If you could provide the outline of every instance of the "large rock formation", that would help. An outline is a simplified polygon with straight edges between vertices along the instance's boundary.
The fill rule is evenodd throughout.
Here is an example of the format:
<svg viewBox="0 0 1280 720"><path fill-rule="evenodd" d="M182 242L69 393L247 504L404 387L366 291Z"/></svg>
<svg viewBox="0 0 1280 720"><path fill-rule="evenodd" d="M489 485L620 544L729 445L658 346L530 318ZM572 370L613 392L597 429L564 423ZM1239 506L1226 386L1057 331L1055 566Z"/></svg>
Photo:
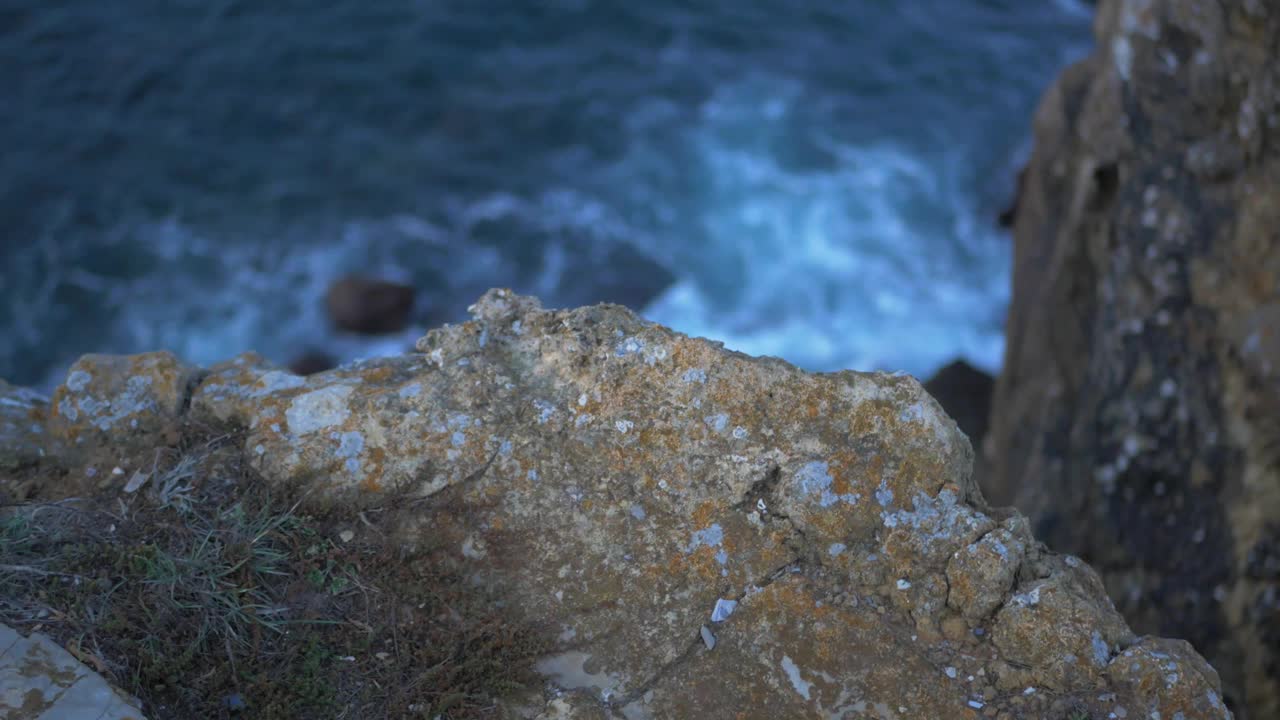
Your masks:
<svg viewBox="0 0 1280 720"><path fill-rule="evenodd" d="M433 331L418 344L421 354L356 364L304 378L276 369L250 354L210 369L178 408L193 419L247 427L243 451L270 483L301 483L329 499L369 505L371 518L387 498L409 495L411 511L381 530L444 549L478 582L498 589L519 612L546 628L554 649L537 665L548 686L505 704L507 717L622 719L651 718L1225 718L1216 672L1183 641L1134 636L1108 600L1096 573L1074 557L1051 554L1035 541L1020 515L990 511L971 477L972 452L967 440L914 379L901 374L807 374L779 360L750 358L651 324L617 305L545 312L534 300L494 290L473 307L474 321ZM134 433L136 416L84 412L85 397L117 407L109 392L177 387L178 364L92 357L78 365L50 410L50 423L75 444L74 462L117 463L128 447L111 443L111 432Z"/></svg>
<svg viewBox="0 0 1280 720"><path fill-rule="evenodd" d="M1097 51L1065 71L1045 97L1035 118L1035 147L1022 189L1015 233L1015 269L1006 361L992 414L993 477L987 493L997 504L1013 501L1032 518L1038 535L1055 549L1078 554L1100 569L1111 595L1139 630L1188 638L1222 671L1229 698L1253 718L1280 718L1280 351L1280 16L1280 5L1262 0L1112 0L1099 3L1096 23Z"/></svg>

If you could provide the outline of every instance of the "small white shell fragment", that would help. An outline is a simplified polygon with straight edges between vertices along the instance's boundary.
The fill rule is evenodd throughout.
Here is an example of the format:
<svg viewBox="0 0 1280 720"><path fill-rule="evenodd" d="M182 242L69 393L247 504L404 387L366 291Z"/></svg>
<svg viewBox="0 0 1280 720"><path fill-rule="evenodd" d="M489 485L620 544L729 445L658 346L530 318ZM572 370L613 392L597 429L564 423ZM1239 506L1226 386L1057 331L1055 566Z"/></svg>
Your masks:
<svg viewBox="0 0 1280 720"><path fill-rule="evenodd" d="M716 638L709 627L705 625L702 625L700 631L701 637L708 650L713 650L716 644Z"/></svg>
<svg viewBox="0 0 1280 720"><path fill-rule="evenodd" d="M339 533L339 538L345 543L349 542L353 540L355 536L354 532L350 530L344 530Z"/></svg>
<svg viewBox="0 0 1280 720"><path fill-rule="evenodd" d="M737 604L736 600L717 599L711 618L712 623L722 622L730 617L736 608Z"/></svg>

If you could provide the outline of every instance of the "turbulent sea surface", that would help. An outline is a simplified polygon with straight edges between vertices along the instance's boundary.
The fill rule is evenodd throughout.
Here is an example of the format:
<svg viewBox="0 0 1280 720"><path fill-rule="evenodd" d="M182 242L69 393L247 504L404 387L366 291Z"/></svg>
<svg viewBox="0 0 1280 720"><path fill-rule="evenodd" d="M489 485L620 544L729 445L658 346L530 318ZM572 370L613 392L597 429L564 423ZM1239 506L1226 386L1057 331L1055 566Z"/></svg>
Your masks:
<svg viewBox="0 0 1280 720"><path fill-rule="evenodd" d="M484 288L501 285L540 295L550 307L608 300L632 305L649 318L749 353L779 355L810 369L902 369L922 376L957 354L992 369L1000 360L1011 248L994 224L1028 144L1031 113L1055 72L1088 49L1090 12L1074 0L397 0L8 0L0 15L0 377L23 384L45 385L80 354L166 348L205 365L251 348L284 363L305 349L323 349L343 359L402 351L427 327L459 318ZM363 271L413 283L420 291L416 326L400 337L371 341L342 336L327 328L320 298L336 274Z"/></svg>

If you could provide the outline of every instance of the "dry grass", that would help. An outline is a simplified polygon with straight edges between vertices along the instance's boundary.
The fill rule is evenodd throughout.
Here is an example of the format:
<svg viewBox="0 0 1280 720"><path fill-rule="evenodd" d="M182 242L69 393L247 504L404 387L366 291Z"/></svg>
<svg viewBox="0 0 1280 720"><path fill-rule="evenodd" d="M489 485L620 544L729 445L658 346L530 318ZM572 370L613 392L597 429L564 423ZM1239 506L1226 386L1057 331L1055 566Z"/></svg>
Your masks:
<svg viewBox="0 0 1280 720"><path fill-rule="evenodd" d="M110 486L94 496L50 501L38 498L0 508L0 622L53 635L80 658L141 699L150 718L465 718L491 715L497 698L531 682L531 664L545 647L542 633L504 607L500 598L474 585L440 551L400 548L349 507L311 503L296 489L269 487L240 463L239 439L232 435L207 436L159 451L143 487L132 494Z"/></svg>

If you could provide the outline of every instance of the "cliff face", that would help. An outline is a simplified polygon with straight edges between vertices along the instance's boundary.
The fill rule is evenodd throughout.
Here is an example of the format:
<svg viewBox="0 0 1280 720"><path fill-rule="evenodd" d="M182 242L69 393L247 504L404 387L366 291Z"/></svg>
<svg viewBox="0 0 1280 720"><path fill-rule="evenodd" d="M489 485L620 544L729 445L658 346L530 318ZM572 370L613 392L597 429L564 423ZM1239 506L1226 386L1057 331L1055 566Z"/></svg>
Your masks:
<svg viewBox="0 0 1280 720"><path fill-rule="evenodd" d="M1280 717L1280 298L1280 5L1262 0L1112 0L1099 3L1093 56L1066 70L1044 98L1035 119L1035 148L1025 177L1015 230L1015 271L1005 368L997 384L989 446L994 470L987 493L995 503L1016 502L1051 548L1079 554L1100 569L1111 596L1137 629L1189 638L1222 673L1229 698L1251 718Z"/></svg>
<svg viewBox="0 0 1280 720"><path fill-rule="evenodd" d="M549 630L547 655L536 665L547 686L505 703L505 717L561 719L881 717L907 718L1228 717L1215 671L1183 641L1134 636L1108 600L1096 573L1075 557L1050 554L1032 536L1023 517L989 510L971 477L972 451L964 436L913 378L887 374L808 374L778 360L750 358L654 325L615 305L548 312L531 299L493 290L473 307L474 321L434 331L419 343L419 354L352 365L304 378L272 367L250 354L202 372L163 354L82 358L48 404L27 401L13 444L43 436L47 456L68 465L68 478L99 477L98 492L116 487L106 467L131 465L183 418L242 427L244 456L266 483L299 484L332 501L377 505L390 491L413 498L407 513L377 521L379 532L442 549L473 582L498 590L512 607Z"/></svg>

